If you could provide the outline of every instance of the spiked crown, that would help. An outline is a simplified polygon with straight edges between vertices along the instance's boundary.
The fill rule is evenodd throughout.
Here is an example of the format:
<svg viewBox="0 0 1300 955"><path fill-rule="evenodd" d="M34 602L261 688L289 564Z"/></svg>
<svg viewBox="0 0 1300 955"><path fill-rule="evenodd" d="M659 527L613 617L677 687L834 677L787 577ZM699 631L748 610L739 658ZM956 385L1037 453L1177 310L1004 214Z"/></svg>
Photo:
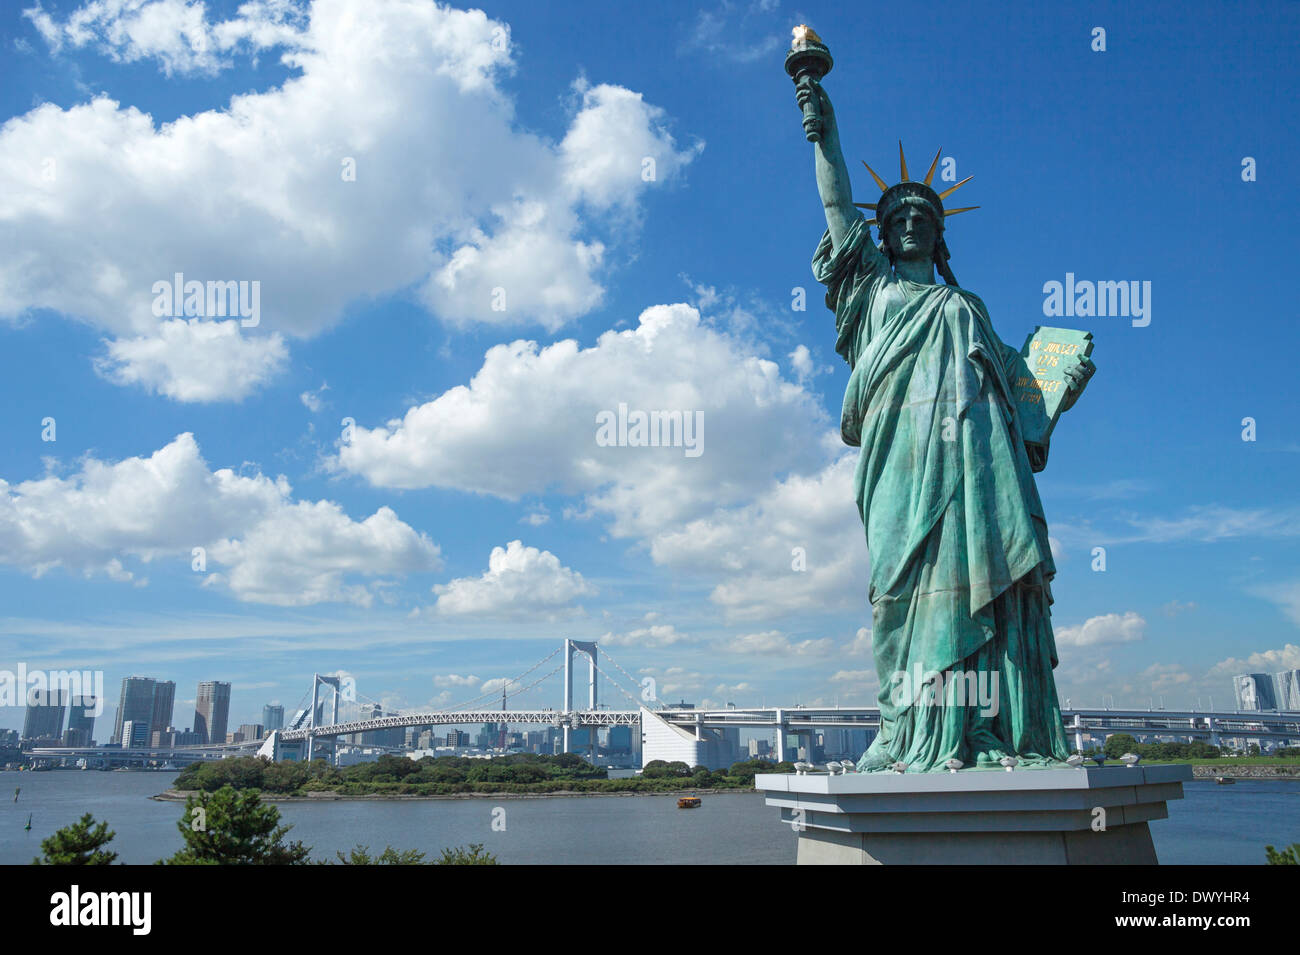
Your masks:
<svg viewBox="0 0 1300 955"><path fill-rule="evenodd" d="M967 177L941 193L935 192L931 185L942 150L937 151L923 180L917 181L910 179L903 148L900 140L899 149L901 181L891 187L863 160L863 164L883 193L877 203L854 203L856 207L872 210L876 216L868 221L868 225L878 225L883 231L892 215L905 205L918 204L927 207L934 215L940 231L944 230L945 217L980 208L976 206L945 210L943 201L973 177Z"/></svg>

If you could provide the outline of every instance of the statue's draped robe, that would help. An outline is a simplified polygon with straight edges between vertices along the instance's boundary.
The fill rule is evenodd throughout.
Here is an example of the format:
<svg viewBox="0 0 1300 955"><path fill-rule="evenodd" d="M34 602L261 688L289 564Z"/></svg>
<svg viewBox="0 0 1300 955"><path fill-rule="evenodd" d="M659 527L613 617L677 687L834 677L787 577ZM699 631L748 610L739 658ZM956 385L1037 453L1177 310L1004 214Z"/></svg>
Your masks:
<svg viewBox="0 0 1300 955"><path fill-rule="evenodd" d="M829 288L826 300L837 316L837 350L852 366L841 421L844 442L861 448L854 485L869 549L874 654L880 683L881 730L858 766L862 771L882 769L900 760L912 771L940 770L954 757L969 766L994 764L1009 754L1030 765L1066 759L1068 751L1052 670L1058 662L1050 620L1050 580L1055 573L1043 514L1005 366L1016 356L996 335L980 298L955 286L919 284L897 277L872 241L865 219L858 218L837 250L826 232L813 258L814 275ZM970 674L997 697L996 714L968 691L964 706L949 673ZM921 681L942 673L948 691L926 692Z"/></svg>

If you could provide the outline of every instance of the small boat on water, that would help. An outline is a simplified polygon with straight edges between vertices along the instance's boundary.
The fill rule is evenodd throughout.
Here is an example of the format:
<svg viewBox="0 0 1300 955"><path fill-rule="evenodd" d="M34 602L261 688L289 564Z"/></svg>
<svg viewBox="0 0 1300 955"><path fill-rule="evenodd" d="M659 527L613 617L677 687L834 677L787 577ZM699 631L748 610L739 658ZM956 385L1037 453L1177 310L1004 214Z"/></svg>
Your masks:
<svg viewBox="0 0 1300 955"><path fill-rule="evenodd" d="M678 798L677 805L678 809L695 808L700 806L702 801L700 797L688 796Z"/></svg>
<svg viewBox="0 0 1300 955"><path fill-rule="evenodd" d="M1236 781L1234 777L1216 776L1214 781L1218 784L1234 784Z"/></svg>

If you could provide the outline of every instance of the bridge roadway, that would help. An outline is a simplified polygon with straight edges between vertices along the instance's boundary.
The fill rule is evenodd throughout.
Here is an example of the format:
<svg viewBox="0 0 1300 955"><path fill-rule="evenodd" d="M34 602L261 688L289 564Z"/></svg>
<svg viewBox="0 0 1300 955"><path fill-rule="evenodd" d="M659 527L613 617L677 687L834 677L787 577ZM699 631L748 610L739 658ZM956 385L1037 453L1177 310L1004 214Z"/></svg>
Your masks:
<svg viewBox="0 0 1300 955"><path fill-rule="evenodd" d="M1087 732L1095 730L1126 731L1150 735L1158 733L1196 739L1237 736L1275 740L1300 740L1300 712L1219 712L1152 710L1070 709L1062 713L1067 732ZM586 726L637 725L640 721L640 710L573 710L568 715L555 709L526 711L445 711L417 713L282 731L281 742L346 735L413 726L496 723ZM828 707L757 708L710 710L666 707L652 711L661 718L682 727L773 729L780 725L791 731L816 728L848 728L879 729L878 708Z"/></svg>
<svg viewBox="0 0 1300 955"><path fill-rule="evenodd" d="M309 737L321 738L416 726L443 725L473 725L486 723L533 724L584 726L638 725L641 718L640 711L618 711L612 710L572 711L567 717L559 710L544 709L528 711L485 710L481 711L441 711L408 714L280 731L280 740L285 743L305 740Z"/></svg>

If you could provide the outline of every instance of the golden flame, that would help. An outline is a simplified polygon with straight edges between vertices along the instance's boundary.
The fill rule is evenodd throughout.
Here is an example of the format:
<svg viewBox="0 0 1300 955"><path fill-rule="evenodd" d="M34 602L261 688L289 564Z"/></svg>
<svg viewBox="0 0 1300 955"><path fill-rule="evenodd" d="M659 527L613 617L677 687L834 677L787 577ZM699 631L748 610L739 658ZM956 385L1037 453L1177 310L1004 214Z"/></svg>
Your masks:
<svg viewBox="0 0 1300 955"><path fill-rule="evenodd" d="M819 35L809 26L802 24L794 27L792 31L792 46L797 47L805 45L808 43L824 43Z"/></svg>

